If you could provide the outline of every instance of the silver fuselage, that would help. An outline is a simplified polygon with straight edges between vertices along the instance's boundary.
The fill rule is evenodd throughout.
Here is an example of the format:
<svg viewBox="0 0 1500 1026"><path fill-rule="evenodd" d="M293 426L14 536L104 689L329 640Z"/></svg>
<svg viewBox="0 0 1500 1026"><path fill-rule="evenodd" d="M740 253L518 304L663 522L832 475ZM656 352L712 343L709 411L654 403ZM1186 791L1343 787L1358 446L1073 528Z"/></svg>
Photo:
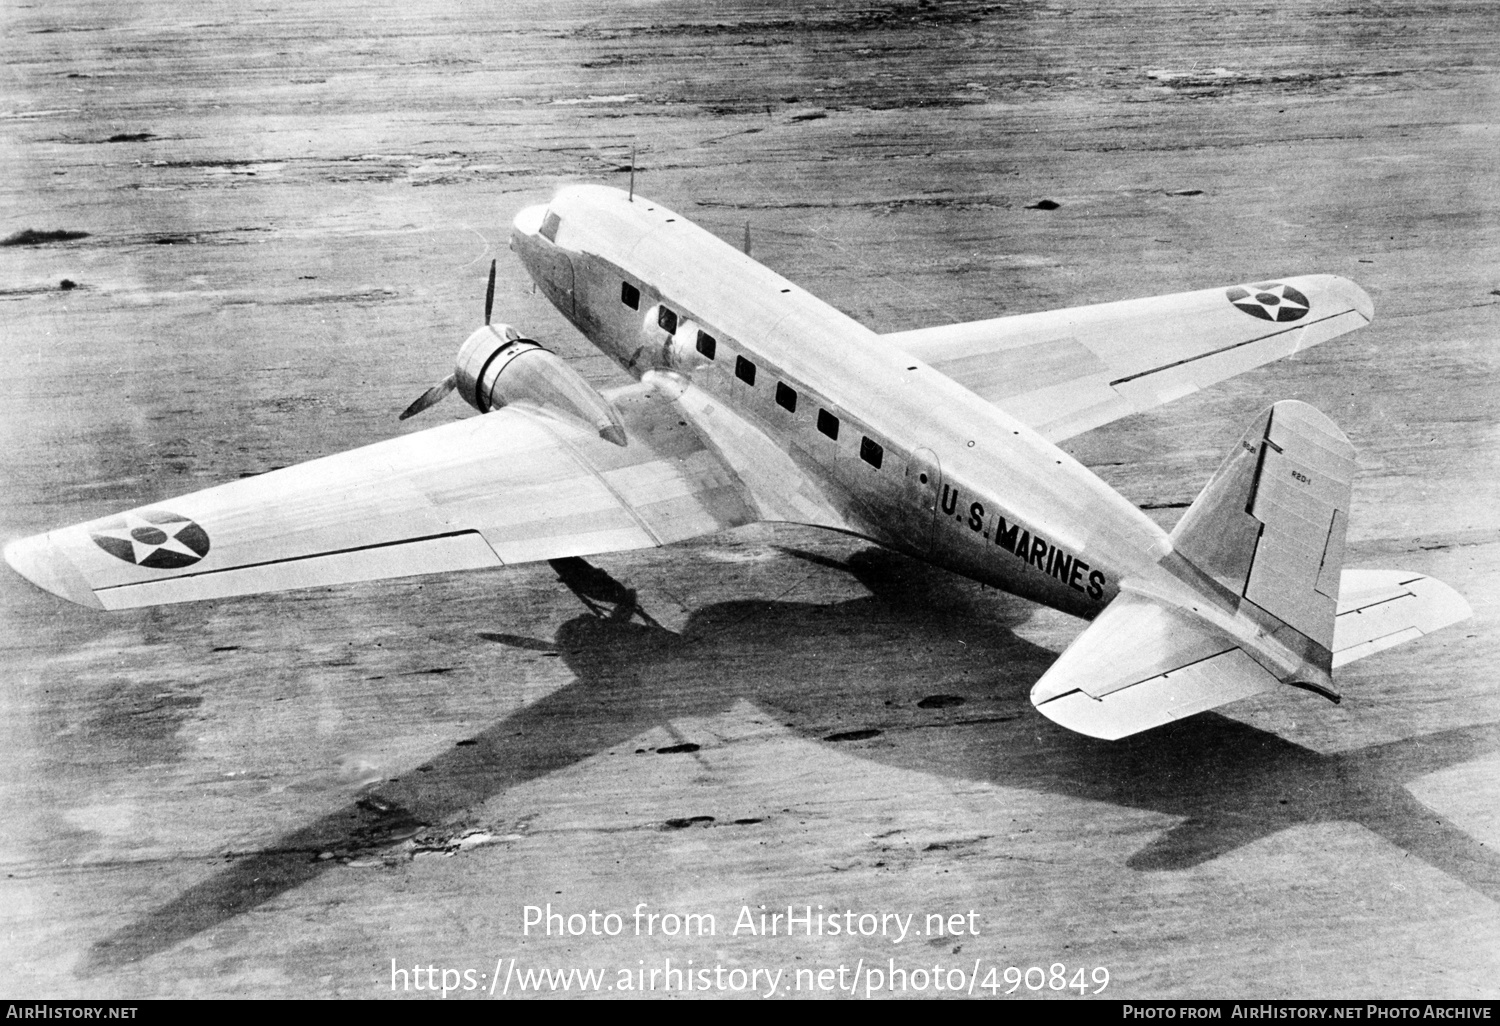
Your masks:
<svg viewBox="0 0 1500 1026"><path fill-rule="evenodd" d="M514 220L512 246L543 293L586 337L636 378L659 374L770 439L825 496L838 515L784 517L849 530L974 579L1090 619L1118 593L1121 580L1179 590L1160 560L1172 549L1164 531L1076 460L1027 426L889 343L867 328L662 205L601 186L565 188L548 206L524 209ZM699 332L713 338L713 358L699 352Z"/></svg>

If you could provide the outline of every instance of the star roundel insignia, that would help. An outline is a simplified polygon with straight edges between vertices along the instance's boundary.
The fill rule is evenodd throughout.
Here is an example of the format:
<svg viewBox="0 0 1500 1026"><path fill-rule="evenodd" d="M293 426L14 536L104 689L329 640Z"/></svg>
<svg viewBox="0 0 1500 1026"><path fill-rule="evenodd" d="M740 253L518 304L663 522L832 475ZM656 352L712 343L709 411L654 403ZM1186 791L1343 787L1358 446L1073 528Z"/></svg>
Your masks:
<svg viewBox="0 0 1500 1026"><path fill-rule="evenodd" d="M1226 298L1238 309L1261 319L1280 322L1295 321L1306 315L1311 304L1304 294L1290 286L1273 281L1231 288L1226 291Z"/></svg>
<svg viewBox="0 0 1500 1026"><path fill-rule="evenodd" d="M182 516L161 510L145 510L123 514L90 533L93 541L107 552L127 562L153 569L178 569L192 565L202 559L209 552L210 542L207 533L196 523Z"/></svg>

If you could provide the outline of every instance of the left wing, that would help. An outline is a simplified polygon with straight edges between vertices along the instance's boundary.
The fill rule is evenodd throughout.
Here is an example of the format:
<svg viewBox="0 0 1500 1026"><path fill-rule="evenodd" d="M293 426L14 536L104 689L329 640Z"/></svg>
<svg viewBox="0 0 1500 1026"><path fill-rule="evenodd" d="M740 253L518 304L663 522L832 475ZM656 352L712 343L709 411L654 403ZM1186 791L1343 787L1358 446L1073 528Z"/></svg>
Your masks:
<svg viewBox="0 0 1500 1026"><path fill-rule="evenodd" d="M1132 413L1162 405L1211 384L1317 344L1369 323L1374 314L1371 300L1357 285L1338 276L1316 275L908 331L882 336L1057 442Z"/></svg>
<svg viewBox="0 0 1500 1026"><path fill-rule="evenodd" d="M661 545L760 519L764 511L740 478L685 419L675 396L646 382L614 393L629 439L623 447L601 438L592 428L523 404L14 542L4 549L7 561L35 584L72 601L96 608L115 609L602 553Z"/></svg>

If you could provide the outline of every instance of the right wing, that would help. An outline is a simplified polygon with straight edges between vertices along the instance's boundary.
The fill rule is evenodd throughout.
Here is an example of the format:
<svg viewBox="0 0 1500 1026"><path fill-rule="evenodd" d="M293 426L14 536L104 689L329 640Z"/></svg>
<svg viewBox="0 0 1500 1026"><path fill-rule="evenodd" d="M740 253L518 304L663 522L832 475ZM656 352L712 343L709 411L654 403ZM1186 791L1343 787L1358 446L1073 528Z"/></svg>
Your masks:
<svg viewBox="0 0 1500 1026"><path fill-rule="evenodd" d="M619 447L582 425L521 404L15 542L5 547L6 560L33 583L72 601L95 608L114 609L595 554L661 545L761 519L765 509L726 460L710 448L702 432L687 422L677 396L646 383L616 392L629 443Z"/></svg>
<svg viewBox="0 0 1500 1026"><path fill-rule="evenodd" d="M998 318L889 334L884 338L1057 442L1133 413L1162 405L1214 383L1320 343L1371 322L1374 312L1370 299L1355 283L1332 275L1313 275L1260 283Z"/></svg>

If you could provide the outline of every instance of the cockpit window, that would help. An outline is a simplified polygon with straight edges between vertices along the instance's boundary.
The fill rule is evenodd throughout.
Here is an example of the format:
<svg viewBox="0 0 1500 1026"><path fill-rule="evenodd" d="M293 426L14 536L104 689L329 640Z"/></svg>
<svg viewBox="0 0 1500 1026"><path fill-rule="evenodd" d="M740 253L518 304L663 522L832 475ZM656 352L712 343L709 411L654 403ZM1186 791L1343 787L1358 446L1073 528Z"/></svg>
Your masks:
<svg viewBox="0 0 1500 1026"><path fill-rule="evenodd" d="M540 230L540 234L549 241L555 242L557 231L560 225L560 218L558 214L549 210L545 216Z"/></svg>

